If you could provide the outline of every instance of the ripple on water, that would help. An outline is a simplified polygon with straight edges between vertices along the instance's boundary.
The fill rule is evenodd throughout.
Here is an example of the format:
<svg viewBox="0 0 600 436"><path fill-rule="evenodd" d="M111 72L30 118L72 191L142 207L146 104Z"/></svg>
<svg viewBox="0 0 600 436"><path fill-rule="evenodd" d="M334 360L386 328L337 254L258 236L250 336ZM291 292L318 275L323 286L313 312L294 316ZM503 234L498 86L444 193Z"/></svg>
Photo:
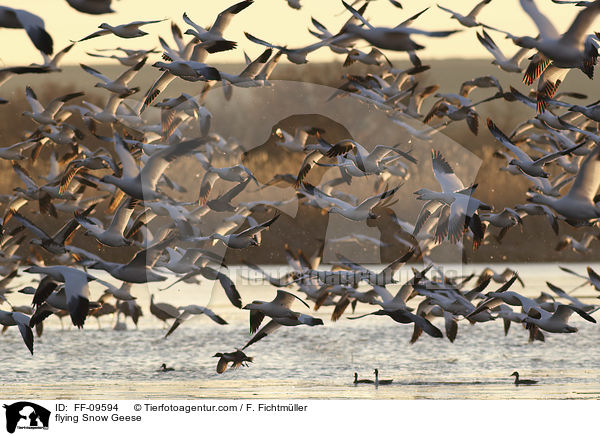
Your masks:
<svg viewBox="0 0 600 436"><path fill-rule="evenodd" d="M84 330L71 329L61 330L59 322L48 322L42 337L36 339L34 357L28 354L16 329L12 328L0 337L0 380L5 398L75 399L128 398L295 398L436 399L579 398L600 399L600 349L597 345L599 326L573 318L572 323L581 330L573 335L547 335L545 343L529 344L527 331L514 323L506 337L501 323L495 322L473 325L460 321L456 343L423 335L415 344L408 344L413 330L412 325L400 325L385 317L369 317L358 320L341 319L336 323L328 322L329 312L318 312L327 325L322 327L283 328L245 350L256 360L248 367L218 375L215 370L217 359L212 357L217 352L230 351L245 344L249 338L247 312L235 310L225 302L216 301L215 311L229 321L229 325L217 326L205 317L193 317L166 339L162 323L148 316L141 319L139 329L115 331L108 327L110 319L102 319L102 331L92 321ZM352 376L356 370L362 378L372 378L376 366L383 378L394 378L394 384L376 389L371 385L353 386ZM539 386L515 387L509 374L516 370L524 377L540 380ZM176 304L205 303L190 299L183 293L160 294L161 300ZM171 372L157 372L162 362L176 369ZM260 299L273 289L259 289ZM145 309L149 302L140 295L139 302ZM542 284L548 277L540 275L536 280ZM358 305L357 315L367 310ZM443 323L434 322L443 330Z"/></svg>

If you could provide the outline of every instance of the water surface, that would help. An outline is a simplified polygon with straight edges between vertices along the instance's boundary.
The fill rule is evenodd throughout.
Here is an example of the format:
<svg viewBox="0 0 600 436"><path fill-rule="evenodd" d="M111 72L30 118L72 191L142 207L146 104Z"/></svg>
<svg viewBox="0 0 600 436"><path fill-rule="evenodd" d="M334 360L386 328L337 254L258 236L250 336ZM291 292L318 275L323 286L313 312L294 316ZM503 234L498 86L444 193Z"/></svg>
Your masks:
<svg viewBox="0 0 600 436"><path fill-rule="evenodd" d="M570 323L580 329L576 334L546 334L546 342L528 343L528 332L515 323L505 338L501 321L472 325L462 319L455 343L423 335L414 345L409 344L413 325L401 325L386 317L371 316L358 320L343 318L336 323L329 321L331 308L323 308L313 315L324 318L325 326L284 327L248 348L247 354L254 357L254 363L235 371L217 374L215 353L231 351L249 341L248 312L232 307L219 289L204 281L200 286L187 285L161 292L155 287L136 287L134 292L145 313L136 329L128 319L126 331L113 330L113 316L102 318L100 330L94 318L87 319L85 329L62 328L57 318L47 320L42 338L36 338L34 357L29 355L16 329L11 327L0 339L0 381L4 398L71 399L150 399L241 398L292 399L537 399L600 398L600 333L598 325L586 322L574 315ZM179 305L188 304L208 305L230 323L223 327L203 316L193 317L165 340L166 331L162 323L149 314L149 292L154 292L157 300ZM532 297L546 289L546 279L568 290L582 282L562 272L554 265L519 265L519 271L526 284L525 291L518 286L514 289ZM253 299L271 299L276 290L269 286L243 284L238 276L239 289L244 303ZM382 378L393 378L393 384L375 389L372 385L354 386L351 379L355 370L361 378L373 378L373 368L379 368ZM515 386L509 376L516 369L523 377L539 380L538 386ZM574 293L588 297L583 300L592 303L598 293L588 286ZM163 361L176 370L164 373L157 371ZM358 304L356 315L373 310L369 306ZM13 299L14 304L27 303L27 297ZM481 266L468 265L464 271L480 270ZM100 288L93 285L93 298L99 296ZM584 273L585 265L568 265ZM443 330L443 321L434 321L436 325ZM389 287L394 292L398 285Z"/></svg>

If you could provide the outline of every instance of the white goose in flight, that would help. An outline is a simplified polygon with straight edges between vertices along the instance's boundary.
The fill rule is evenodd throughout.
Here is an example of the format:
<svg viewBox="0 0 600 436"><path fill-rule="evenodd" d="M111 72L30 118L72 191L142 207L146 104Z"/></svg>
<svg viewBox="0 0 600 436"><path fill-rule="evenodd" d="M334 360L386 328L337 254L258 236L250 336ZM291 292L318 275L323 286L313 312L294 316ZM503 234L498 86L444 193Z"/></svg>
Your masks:
<svg viewBox="0 0 600 436"><path fill-rule="evenodd" d="M571 305L566 305L560 304L553 313L542 309L538 307L525 312L529 315L525 318L525 322L534 324L541 329L553 333L573 333L578 331L577 328L568 324L568 320L573 313L576 313L589 322L596 323L595 319L581 309Z"/></svg>
<svg viewBox="0 0 600 436"><path fill-rule="evenodd" d="M121 38L135 38L147 35L148 33L138 29L142 26L161 22L167 19L161 19L163 20L141 21L135 21L130 23L114 26L104 23L98 26L101 30L95 32L77 41L80 42L105 35L113 34Z"/></svg>
<svg viewBox="0 0 600 436"><path fill-rule="evenodd" d="M521 6L534 22L539 29L539 37L535 38L527 36L518 38L512 37L514 43L522 47L538 49L545 57L551 60L555 67L564 68L579 68L592 79L594 63L593 59L597 56L597 49L593 40L585 35L600 12L600 1L595 1L580 11L567 31L561 35L547 17L538 10L534 0L520 0Z"/></svg>
<svg viewBox="0 0 600 436"><path fill-rule="evenodd" d="M575 239L573 236L567 235L562 236L559 242L554 249L557 251L561 251L567 248L569 248L576 252L583 254L589 253L591 250L590 245L593 241L598 239L598 236L592 233L587 233L579 240Z"/></svg>
<svg viewBox="0 0 600 436"><path fill-rule="evenodd" d="M369 152L366 148L357 142L352 140L342 140L335 144L331 144L326 141L318 134L319 143L327 150L325 156L330 157L343 156L353 162L359 170L365 173L372 174L381 172L381 161L392 152L406 159L415 164L419 163L415 158L408 153L398 149L399 143L395 146L377 145Z"/></svg>
<svg viewBox="0 0 600 436"><path fill-rule="evenodd" d="M120 56L113 54L108 55L95 53L85 52L88 56L100 58L114 59L124 66L132 67L139 63L146 56L151 53L156 53L157 51L153 49L147 50L132 50L124 48L118 47L119 48L103 49L99 49L96 51L118 51L123 52L124 56Z"/></svg>
<svg viewBox="0 0 600 436"><path fill-rule="evenodd" d="M344 27L340 36L335 37L328 42L335 43L339 40L346 42L353 39L362 39L374 46L378 48L396 51L407 51L409 52L426 48L412 41L410 36L416 34L425 35L431 37L446 37L458 31L459 30L441 31L427 31L401 25L392 28L382 27L375 27L368 22L361 14L342 0L343 5L359 20L363 23L361 26L354 24L349 24Z"/></svg>
<svg viewBox="0 0 600 436"><path fill-rule="evenodd" d="M25 272L43 274L50 277L57 282L64 282L64 290L67 305L73 324L80 328L83 327L86 318L90 307L90 294L88 282L96 278L88 274L75 268L64 266L38 266L34 265L25 270Z"/></svg>
<svg viewBox="0 0 600 436"><path fill-rule="evenodd" d="M57 124L56 117L59 111L62 107L64 103L74 98L84 95L84 93L80 92L67 94L63 96L57 97L52 100L44 107L39 101L36 95L31 87L27 86L26 89L26 98L31 108L31 111L26 111L22 114L30 117L36 122L43 125L50 124Z"/></svg>
<svg viewBox="0 0 600 436"><path fill-rule="evenodd" d="M201 241L211 239L217 239L221 241L230 248L237 249L241 249L253 246L257 246L261 243L259 241L260 233L269 227L279 218L280 214L277 214L268 221L252 226L245 230L238 233L233 233L226 235L222 235L218 233L213 233L210 237L190 238L187 240L192 241Z"/></svg>
<svg viewBox="0 0 600 436"><path fill-rule="evenodd" d="M80 12L93 15L97 15L116 12L111 8L111 0L67 0L67 3L73 8Z"/></svg>
<svg viewBox="0 0 600 436"><path fill-rule="evenodd" d="M234 48L237 44L233 41L226 40L223 36L223 32L230 22L233 16L251 4L253 0L247 0L232 6L219 14L218 18L209 31L207 31L199 26L189 23L195 29L190 29L190 33L203 33L203 38L201 44L188 43L186 46L183 42L181 31L175 24L171 26L173 35L179 49L179 56L172 59L183 61L190 60L194 62L204 62L209 53L230 50ZM144 111L169 84L176 77L170 71L166 70L156 81L148 91L145 98L144 102L140 108L140 113ZM169 51L169 57L174 55ZM165 44L161 45L166 49ZM193 41L198 41L195 37Z"/></svg>
<svg viewBox="0 0 600 436"><path fill-rule="evenodd" d="M304 184L303 187L306 192L315 197L334 205L327 210L330 213L337 213L350 220L355 221L363 221L370 218L377 218L377 216L372 210L386 199L392 197L399 189L402 185L367 198L359 204L354 206L336 197L328 195L313 186Z"/></svg>
<svg viewBox="0 0 600 436"><path fill-rule="evenodd" d="M244 349L271 333L283 325L288 326L293 326L305 324L310 326L323 325L323 321L321 319L297 312L291 310L292 303L296 300L300 301L308 307L306 303L298 297L286 291L278 290L275 299L269 302L260 301L256 300L246 305L241 309L250 310L250 334L257 331L265 316L272 318L272 320L259 330L247 344L241 349Z"/></svg>
<svg viewBox="0 0 600 436"><path fill-rule="evenodd" d="M467 15L463 15L453 11L438 4L437 7L451 14L451 18L455 19L461 24L466 27L475 27L481 25L476 20L477 16L485 6L491 2L491 0L483 0L478 3Z"/></svg>
<svg viewBox="0 0 600 436"><path fill-rule="evenodd" d="M452 168L439 151L432 150L432 166L435 178L442 188L442 192L436 192L429 189L423 188L416 191L417 199L427 201L421 210L416 222L413 234L417 235L427 220L441 208L442 215L440 222L444 216L448 219L448 223L441 228L440 239L447 237L452 242L458 242L468 225L476 236L477 241L483 239L483 229L477 213L477 209L492 210L490 206L471 196L475 187L465 189L461 180L457 177Z"/></svg>
<svg viewBox="0 0 600 436"><path fill-rule="evenodd" d="M183 18L184 22L192 27L192 29L188 29L184 34L189 34L194 36L203 42L212 41L225 42L229 44L228 50L236 47L237 44L233 41L226 40L223 35L235 15L248 7L253 3L253 0L244 0L229 7L220 13L210 29L208 30L198 25L191 20L185 12Z"/></svg>
<svg viewBox="0 0 600 436"><path fill-rule="evenodd" d="M554 210L565 218L568 223L578 223L587 222L594 219L600 218L600 207L593 201L600 186L600 146L596 145L592 151L588 154L581 164L579 171L568 193L560 198L551 197L541 194L531 194L527 201L546 205Z"/></svg>
<svg viewBox="0 0 600 436"><path fill-rule="evenodd" d="M24 342L27 347L33 356L34 338L33 333L31 328L29 325L30 319L31 318L23 313L17 312L12 312L0 310L0 325L3 325L5 327L16 326L18 327Z"/></svg>
<svg viewBox="0 0 600 436"><path fill-rule="evenodd" d="M16 9L5 6L0 6L0 27L17 29L21 28L25 30L36 48L46 55L52 55L53 51L53 42L52 38L45 29L45 25L43 19L36 15L21 9Z"/></svg>
<svg viewBox="0 0 600 436"><path fill-rule="evenodd" d="M534 160L517 146L510 141L506 136L495 124L492 120L488 118L487 123L489 129L492 134L498 141L512 152L518 158L510 160L509 165L515 165L526 174L533 177L539 177L548 178L548 173L542 168L547 164L560 157L570 153L584 145L586 143L582 143L573 147L555 152L542 157L534 161Z"/></svg>
<svg viewBox="0 0 600 436"><path fill-rule="evenodd" d="M126 198L118 208L108 228L104 228L100 225L83 215L76 213L75 218L80 225L86 230L86 233L92 236L101 244L112 247L121 247L131 245L132 241L123 236L135 207L140 201L132 198Z"/></svg>
<svg viewBox="0 0 600 436"><path fill-rule="evenodd" d="M280 140L275 142L276 145L293 152L303 152L310 136L315 134L318 132L323 132L322 130L314 127L300 126L302 127L297 127L293 136L289 133L281 128L277 128L274 133Z"/></svg>
<svg viewBox="0 0 600 436"><path fill-rule="evenodd" d="M139 91L138 87L129 88L128 84L145 64L147 58L145 56L143 59L113 80L96 70L83 64L80 64L83 70L102 81L97 83L93 86L107 89L109 91L123 97L129 96Z"/></svg>
<svg viewBox="0 0 600 436"><path fill-rule="evenodd" d="M122 170L122 174L119 178L115 175L107 175L102 177L101 181L115 185L128 195L139 200L145 200L160 199L161 195L156 190L156 186L163 173L172 161L178 157L189 153L203 143L201 140L194 139L185 141L152 154L142 169L139 168L134 158L128 150L125 145L122 138L116 133L114 137L115 150L121 160Z"/></svg>
<svg viewBox="0 0 600 436"><path fill-rule="evenodd" d="M522 48L515 53L511 58L507 58L504 54L498 47L488 33L483 30L483 36L476 32L477 37L480 42L494 57L492 64L496 65L504 71L509 72L521 73L522 71L520 64L527 55L530 50L529 48Z"/></svg>
<svg viewBox="0 0 600 436"><path fill-rule="evenodd" d="M229 324L223 318L216 314L211 310L205 307L197 305L178 306L180 313L173 324L165 335L165 338L169 336L176 328L189 318L194 315L204 315L208 316L211 320L218 324L223 325Z"/></svg>

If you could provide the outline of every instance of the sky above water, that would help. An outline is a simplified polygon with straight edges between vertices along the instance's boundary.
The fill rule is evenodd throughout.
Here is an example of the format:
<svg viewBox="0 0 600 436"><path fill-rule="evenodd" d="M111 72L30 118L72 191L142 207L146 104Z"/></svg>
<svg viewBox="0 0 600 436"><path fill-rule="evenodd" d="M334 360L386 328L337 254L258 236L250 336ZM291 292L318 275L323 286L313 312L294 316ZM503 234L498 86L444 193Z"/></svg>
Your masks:
<svg viewBox="0 0 600 436"><path fill-rule="evenodd" d="M158 47L159 34L171 44L170 20L177 22L184 31L187 27L181 18L184 11L199 25L209 26L220 11L232 4L235 0L194 1L186 0L113 0L113 7L117 13L97 16L80 13L68 6L66 0L2 0L1 5L29 10L45 20L46 28L53 37L55 53L75 40L94 32L103 21L113 25L139 20L169 19L161 23L148 25L142 29L150 34L140 38L127 40L111 35L79 43L63 61L67 64L103 62L98 58L90 58L85 52L101 49L120 47L143 49ZM242 32L246 31L264 40L294 48L315 42L315 38L308 33L311 15L336 33L348 16L339 0L302 0L302 10L291 9L285 0L256 0L254 4L236 16L225 36L239 42L239 49L210 56L212 62L243 62L243 49L251 56L257 56L264 49L247 40ZM385 0L378 0L369 5L366 15L374 26L394 26L425 7L431 8L412 26L429 30L464 29L460 33L441 39L415 36L414 40L427 47L418 55L427 59L491 57L475 37L476 29L465 29L447 13L439 9L434 2L403 0L404 9L395 8ZM480 14L479 21L507 30L514 34L535 36L537 32L532 22L520 7L518 0L493 0ZM41 57L23 30L0 28L0 62L2 66L23 65L40 61ZM554 4L548 0L537 0L538 7L548 15L560 32L566 30L577 12L578 7ZM477 2L472 0L445 0L441 4L463 14L468 13ZM490 32L495 41L511 56L517 49L498 32ZM327 49L322 49L309 56L309 61L331 61L334 55ZM405 59L404 53L390 53L393 59Z"/></svg>

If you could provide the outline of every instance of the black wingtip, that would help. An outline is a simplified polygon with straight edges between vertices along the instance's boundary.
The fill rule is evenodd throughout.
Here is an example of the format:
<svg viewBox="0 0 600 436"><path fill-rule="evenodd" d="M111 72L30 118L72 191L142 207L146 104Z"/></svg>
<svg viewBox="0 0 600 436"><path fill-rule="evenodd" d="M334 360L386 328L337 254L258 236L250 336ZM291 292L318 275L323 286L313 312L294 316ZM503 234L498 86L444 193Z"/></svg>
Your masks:
<svg viewBox="0 0 600 436"><path fill-rule="evenodd" d="M53 42L52 38L44 28L38 27L32 31L32 40L36 48L37 48L41 51L47 55L53 55Z"/></svg>

